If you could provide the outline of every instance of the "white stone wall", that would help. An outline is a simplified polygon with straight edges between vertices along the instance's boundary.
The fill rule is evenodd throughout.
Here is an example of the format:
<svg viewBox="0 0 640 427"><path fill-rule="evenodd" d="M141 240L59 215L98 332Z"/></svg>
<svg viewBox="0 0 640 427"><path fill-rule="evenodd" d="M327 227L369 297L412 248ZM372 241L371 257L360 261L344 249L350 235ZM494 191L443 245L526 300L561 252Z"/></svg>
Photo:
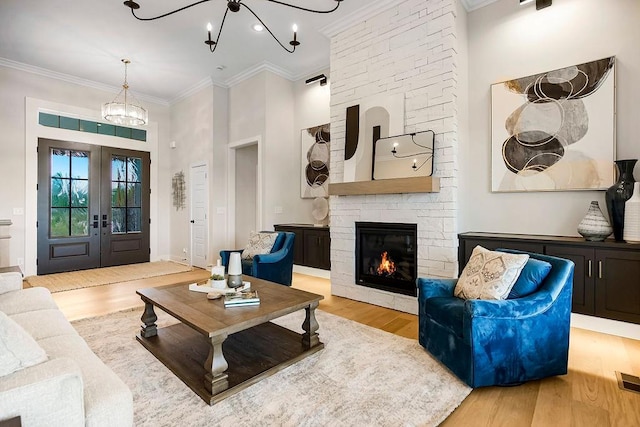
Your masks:
<svg viewBox="0 0 640 427"><path fill-rule="evenodd" d="M417 310L416 298L377 290L355 284L355 221L364 221L417 223L418 248L418 277L455 277L457 272L457 156L458 144L456 103L458 84L456 41L456 0L403 0L371 19L356 25L331 38L331 182L343 182L346 108L376 94L405 94L405 132L432 130L436 133L434 160L434 176L440 177L441 189L439 193L351 196L331 196L330 207L331 243L331 274L332 294L416 314Z"/></svg>

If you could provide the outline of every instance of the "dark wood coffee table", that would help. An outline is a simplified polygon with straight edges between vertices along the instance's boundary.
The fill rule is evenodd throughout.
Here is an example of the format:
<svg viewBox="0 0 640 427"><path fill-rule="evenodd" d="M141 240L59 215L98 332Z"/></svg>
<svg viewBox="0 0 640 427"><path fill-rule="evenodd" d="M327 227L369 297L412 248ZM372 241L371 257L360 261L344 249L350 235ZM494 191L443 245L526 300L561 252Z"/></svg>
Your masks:
<svg viewBox="0 0 640 427"><path fill-rule="evenodd" d="M225 308L222 299L208 300L205 293L188 291L189 282L155 288L142 289L137 291L146 305L141 318L143 325L136 339L206 402L211 405L239 391L324 348L317 333L319 326L315 317L315 310L323 296L243 275L243 280L251 282L251 288L258 291L261 305ZM300 334L270 322L271 320L302 309L307 313ZM157 328L154 307L158 307L181 322L164 328Z"/></svg>

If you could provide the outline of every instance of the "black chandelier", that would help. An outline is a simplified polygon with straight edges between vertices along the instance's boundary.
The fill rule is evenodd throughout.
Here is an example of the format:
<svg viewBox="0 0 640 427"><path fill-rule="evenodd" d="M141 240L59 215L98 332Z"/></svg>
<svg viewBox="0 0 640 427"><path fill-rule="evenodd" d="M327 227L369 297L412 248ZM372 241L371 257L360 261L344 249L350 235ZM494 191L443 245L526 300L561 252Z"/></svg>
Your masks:
<svg viewBox="0 0 640 427"><path fill-rule="evenodd" d="M212 25L209 23L207 27L208 38L203 42L209 46L210 51L213 52L218 48L220 38L228 12L238 12L243 7L249 11L260 23L261 25L286 52L294 53L296 48L300 43L297 39L297 26L293 24L293 39L288 43L292 48L287 48L273 33L251 8L240 0L227 0L227 6L215 42L211 37ZM212 0L201 0L169 12L153 17L145 18L137 16L135 11L140 8L139 4L132 0L126 0L123 4L130 8L133 16L140 21L150 21L163 18ZM316 10L290 4L276 0L266 0L266 1L289 7L307 12L325 14L331 13L337 10L343 0L333 0L337 3L334 8L327 10Z"/></svg>

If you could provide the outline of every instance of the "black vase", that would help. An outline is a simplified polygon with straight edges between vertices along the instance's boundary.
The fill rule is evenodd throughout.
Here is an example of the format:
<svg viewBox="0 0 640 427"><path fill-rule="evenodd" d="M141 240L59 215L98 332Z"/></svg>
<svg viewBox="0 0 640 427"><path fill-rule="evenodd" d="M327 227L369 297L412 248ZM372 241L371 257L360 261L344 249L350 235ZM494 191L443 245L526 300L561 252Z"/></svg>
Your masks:
<svg viewBox="0 0 640 427"><path fill-rule="evenodd" d="M626 201L632 197L635 180L633 174L634 169L637 159L630 159L628 160L619 160L615 161L619 173L617 182L606 191L605 198L608 212L614 232L615 241L623 241L624 215Z"/></svg>

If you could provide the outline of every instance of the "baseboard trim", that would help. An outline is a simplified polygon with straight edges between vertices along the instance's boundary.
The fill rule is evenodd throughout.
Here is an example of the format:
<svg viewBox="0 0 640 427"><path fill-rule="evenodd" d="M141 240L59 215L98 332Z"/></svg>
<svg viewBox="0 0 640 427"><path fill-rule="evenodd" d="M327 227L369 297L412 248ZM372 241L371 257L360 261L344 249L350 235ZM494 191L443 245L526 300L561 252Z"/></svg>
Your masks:
<svg viewBox="0 0 640 427"><path fill-rule="evenodd" d="M330 270L326 270L318 269L306 266L294 265L293 268L293 272L307 275L326 279L330 280Z"/></svg>
<svg viewBox="0 0 640 427"><path fill-rule="evenodd" d="M640 340L640 325L626 322L618 321L580 314L575 313L571 313L571 327L579 328L612 335L638 340Z"/></svg>

